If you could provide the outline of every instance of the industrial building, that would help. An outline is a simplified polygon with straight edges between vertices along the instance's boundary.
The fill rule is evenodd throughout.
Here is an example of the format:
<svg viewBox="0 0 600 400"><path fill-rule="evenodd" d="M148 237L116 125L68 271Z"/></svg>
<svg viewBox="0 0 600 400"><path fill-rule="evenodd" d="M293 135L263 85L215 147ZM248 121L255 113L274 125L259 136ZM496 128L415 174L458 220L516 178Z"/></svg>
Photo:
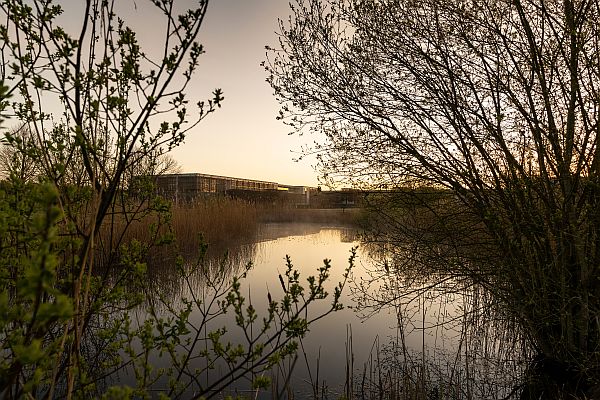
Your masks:
<svg viewBox="0 0 600 400"><path fill-rule="evenodd" d="M316 187L286 185L273 182L230 177L196 173L188 173L184 174L167 174L154 177L158 194L177 203L191 202L202 196L221 194L254 202L265 203L275 205L283 205L306 208L344 208L361 206L363 197L363 192L350 190L334 191L321 191Z"/></svg>
<svg viewBox="0 0 600 400"><path fill-rule="evenodd" d="M253 191L278 190L279 186L277 183L212 175L196 173L189 173L185 174L168 174L156 176L156 185L158 193L167 198L177 201L190 201L202 194L225 194L231 190L249 190Z"/></svg>

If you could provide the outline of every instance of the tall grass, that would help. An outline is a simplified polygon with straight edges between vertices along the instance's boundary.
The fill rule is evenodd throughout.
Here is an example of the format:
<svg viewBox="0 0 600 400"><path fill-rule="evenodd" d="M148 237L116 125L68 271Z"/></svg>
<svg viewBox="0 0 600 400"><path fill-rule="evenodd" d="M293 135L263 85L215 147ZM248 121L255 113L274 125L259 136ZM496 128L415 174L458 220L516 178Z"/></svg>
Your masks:
<svg viewBox="0 0 600 400"><path fill-rule="evenodd" d="M217 247L226 247L232 244L251 243L257 234L259 219L259 211L256 206L245 201L223 197L204 197L188 203L170 205L170 215L147 210L140 212L134 220L126 220L120 215L106 222L102 234L103 241L112 244L113 249L121 243L129 243L134 239L143 243L154 243L159 236L171 233L179 249L184 252L197 248L202 243Z"/></svg>
<svg viewBox="0 0 600 400"><path fill-rule="evenodd" d="M212 247L225 249L229 246L254 242L261 223L278 223L309 222L339 225L356 225L361 216L361 210L355 209L302 209L291 207L279 207L268 204L254 203L224 196L205 196L188 203L171 204L171 221L161 220L157 213L146 213L136 220L127 222L123 220L111 221L113 241L119 238L119 232L125 231L125 225L129 224L126 234L125 242L136 239L142 242L149 242L154 239L155 227L160 226L159 233L172 232L180 249L186 251L197 248L201 241ZM108 226L104 233L108 236Z"/></svg>
<svg viewBox="0 0 600 400"><path fill-rule="evenodd" d="M517 399L522 389L529 358L527 346L523 337L515 338L511 322L504 320L485 303L493 300L488 293L478 288L467 288L452 298L439 299L434 290L422 295L418 304L404 303L394 306L398 314L396 335L385 338L375 337L370 347L370 351L366 359L357 359L354 353L352 327L347 327L345 366L341 359L339 369L344 368L346 373L343 390L339 387L328 388L327 382L319 380L319 358L315 366L306 366L314 372L309 374L313 400L321 400L334 398L348 400L446 400ZM467 312L461 317L461 310L455 308L459 303ZM423 337L420 344L415 340L415 335ZM434 308L436 312L426 315L430 308ZM544 399L554 399L554 397L540 397Z"/></svg>
<svg viewBox="0 0 600 400"><path fill-rule="evenodd" d="M174 205L172 211L172 228L180 248L186 249L198 247L200 234L207 245L219 247L225 247L231 244L249 243L256 237L259 221L259 208L254 204L241 200L224 197L206 197L187 204Z"/></svg>

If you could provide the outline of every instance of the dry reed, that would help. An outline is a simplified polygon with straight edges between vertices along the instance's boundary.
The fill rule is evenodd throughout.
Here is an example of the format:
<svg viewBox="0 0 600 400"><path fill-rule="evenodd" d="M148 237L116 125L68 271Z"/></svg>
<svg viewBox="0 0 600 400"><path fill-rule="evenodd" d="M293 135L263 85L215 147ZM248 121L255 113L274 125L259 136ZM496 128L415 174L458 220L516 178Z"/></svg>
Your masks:
<svg viewBox="0 0 600 400"><path fill-rule="evenodd" d="M254 239L258 229L259 213L257 206L246 201L224 197L204 197L192 203L173 206L172 219L173 231L181 248L198 247L200 234L206 243L212 246L222 247L231 244L249 243Z"/></svg>
<svg viewBox="0 0 600 400"><path fill-rule="evenodd" d="M245 201L223 197L202 197L191 203L171 205L171 215L160 212L152 211L141 211L133 218L134 213L120 213L106 220L101 231L100 239L106 252L110 249L115 250L122 244L126 244L136 240L142 243L150 244L159 242L161 237L167 234L172 234L179 251L185 254L190 254L196 251L201 243L207 244L214 249L225 249L229 246L253 242L258 231L259 217L259 212L256 206Z"/></svg>

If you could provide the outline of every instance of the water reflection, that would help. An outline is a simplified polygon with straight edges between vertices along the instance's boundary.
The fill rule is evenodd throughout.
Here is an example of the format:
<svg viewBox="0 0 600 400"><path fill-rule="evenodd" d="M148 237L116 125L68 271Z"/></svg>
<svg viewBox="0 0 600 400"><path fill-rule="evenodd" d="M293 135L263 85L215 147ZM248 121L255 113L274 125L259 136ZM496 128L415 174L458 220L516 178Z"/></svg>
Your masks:
<svg viewBox="0 0 600 400"><path fill-rule="evenodd" d="M365 395L384 392L384 397L410 393L423 393L431 397L441 396L473 399L486 398L507 398L514 393L524 376L529 350L524 337L518 334L514 320L498 307L497 299L482 286L472 281L438 273L442 269L433 267L431 259L425 259L414 249L391 249L384 244L363 244L364 251L368 253L372 261L369 267L356 279L352 288L352 295L356 311L366 319L388 308L396 315L398 330L396 338L378 346L375 352L378 361L369 360L369 376L385 376L384 382L368 380L364 388ZM402 387L397 386L399 382L405 382Z"/></svg>
<svg viewBox="0 0 600 400"><path fill-rule="evenodd" d="M151 297L160 297L166 302L172 304L180 304L181 299L189 299L193 293L201 292L208 283L218 281L229 281L235 276L239 276L252 267L252 261L261 245L260 243L231 245L229 249L218 247L208 247L202 250L190 251L178 257L172 249L166 249L149 257L147 264L147 285L150 293L155 294Z"/></svg>
<svg viewBox="0 0 600 400"><path fill-rule="evenodd" d="M317 274L325 259L332 259L331 277L325 289L332 294L335 286L342 279L356 234L352 229L326 227L316 224L274 224L261 226L258 243L230 246L227 255L219 249L209 249L202 258L197 254L188 254L179 261L170 253L158 253L150 255L148 264L147 301L129 314L135 328L142 328L149 320L157 330L164 320L182 326L170 351L154 349L143 356L157 371L166 371L188 353L189 357L182 377L190 383L190 389L184 388L183 397L192 396L196 387L207 388L224 378L231 371L231 365L221 359L213 362L206 354L215 348L209 333L222 330L222 343L232 345L253 343L260 334L260 324L272 298L278 301L284 295L279 276L285 276L286 267L285 256L290 254L294 266L301 274L301 284L308 290L307 276ZM294 362L294 369L290 364L278 366L275 378L285 383L292 371L291 387L297 393L310 391L310 385L305 389L307 380L326 381L336 384L344 379L343 348L347 318L337 313L331 318L326 318L313 325L307 339L302 342L303 356ZM239 328L234 313L223 314L221 311L231 289L230 279L243 274L248 275L241 282L240 293L247 299L244 308L251 303L261 316L246 330ZM305 316L308 320L327 312L332 305L330 298L316 307L312 307ZM118 372L117 382L135 385L135 373L131 367ZM169 386L169 377L156 375L152 380L152 390L166 390ZM248 381L241 381L241 385L229 385L230 390L238 391L252 386ZM319 366L323 372L313 377L319 348L322 348ZM143 354L140 343L135 345L137 353ZM176 322L185 314L185 321L181 324ZM348 309L343 311L348 315L353 315ZM284 337L276 341L288 340ZM158 336L167 336L168 332Z"/></svg>
<svg viewBox="0 0 600 400"><path fill-rule="evenodd" d="M258 242L270 241L290 237L302 237L312 235L317 235L322 232L325 234L333 232L337 239L339 234L339 241L343 243L357 243L359 239L359 232L356 227L340 225L325 225L317 223L270 223L261 225L258 236Z"/></svg>
<svg viewBox="0 0 600 400"><path fill-rule="evenodd" d="M341 243L357 245L358 235L356 228L341 226L324 226L318 223L268 223L260 225L254 243L231 243L214 246L209 245L202 249L186 249L179 261L173 248L155 250L147 261L147 282L150 290L171 302L176 302L182 298L189 298L190 293L200 290L208 282L218 280L229 280L253 269L272 270L274 260L271 256L274 247L282 247L277 268L282 269L286 253L292 257L294 261L298 260L298 253L313 252L320 247L329 247L333 252L332 243ZM290 243L297 242L299 237L310 246L297 252L291 248ZM246 280L251 285L258 284L261 271L249 275ZM330 257L324 251L318 261ZM346 260L350 251L344 247Z"/></svg>
<svg viewBox="0 0 600 400"><path fill-rule="evenodd" d="M524 347L521 338L503 334L511 331L510 321L494 305L493 298L482 288L465 281L412 272L410 263L415 261L414 255L388 252L383 248L362 244L355 228L309 223L270 223L262 226L258 233L256 243L230 246L226 257L223 249L213 249L202 258L188 254L181 264L157 257L149 264L150 306L160 314L186 305L181 299L193 300L197 303L188 319L192 325L203 328L205 333L223 326L228 326L227 339L234 343L243 341L243 332L237 327L231 314L212 321L210 306L200 300L225 296L225 289L215 291L212 282L221 281L246 273L240 291L260 313L267 309L270 297L279 298L282 293L279 277L285 270L285 256L290 255L305 284L307 275L314 275L325 259L331 259L332 269L326 288L331 294L338 281L342 280L351 249L358 245L357 265L352 274L353 288L341 300L347 307L312 325L306 338L302 340L298 359L294 365L291 386L298 398L319 397L324 391L334 397L343 394L349 384L360 398L380 397L391 398L403 392L456 391L456 397L477 398L496 398L507 395L522 372L519 355ZM200 378L205 385L227 372L225 365L217 365ZM207 365L199 352L190 368L204 369ZM152 361L156 367L169 367L166 360L154 354ZM322 313L330 306L328 302L311 310L311 315ZM139 309L137 319L143 322L144 316ZM169 385L163 380L158 380L157 385ZM284 370L281 379L287 379Z"/></svg>

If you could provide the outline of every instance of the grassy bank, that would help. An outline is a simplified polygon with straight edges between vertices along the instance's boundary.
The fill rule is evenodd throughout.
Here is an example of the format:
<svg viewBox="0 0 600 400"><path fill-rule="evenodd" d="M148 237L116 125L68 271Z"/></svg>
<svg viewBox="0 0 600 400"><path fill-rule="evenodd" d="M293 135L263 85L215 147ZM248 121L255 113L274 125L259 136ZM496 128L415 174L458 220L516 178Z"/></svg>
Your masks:
<svg viewBox="0 0 600 400"><path fill-rule="evenodd" d="M206 243L212 246L223 247L233 243L247 243L252 241L256 235L260 213L258 208L254 205L244 201L225 197L207 197L189 204L173 205L172 212L172 228L180 248L196 248L200 242L200 234Z"/></svg>
<svg viewBox="0 0 600 400"><path fill-rule="evenodd" d="M226 197L216 196L200 198L193 202L180 204L171 204L171 218L170 225L164 217L160 218L157 213L148 213L133 221L129 221L125 242L135 239L145 243L153 242L160 235L171 231L175 238L178 248L185 253L196 250L202 241L214 249L224 250L233 245L254 242L261 223L317 223L335 226L355 226L363 214L360 209L302 209L290 207L277 207ZM119 231L125 231L126 221L121 221L114 224L113 243L119 236ZM108 237L110 232L105 232L104 236Z"/></svg>

